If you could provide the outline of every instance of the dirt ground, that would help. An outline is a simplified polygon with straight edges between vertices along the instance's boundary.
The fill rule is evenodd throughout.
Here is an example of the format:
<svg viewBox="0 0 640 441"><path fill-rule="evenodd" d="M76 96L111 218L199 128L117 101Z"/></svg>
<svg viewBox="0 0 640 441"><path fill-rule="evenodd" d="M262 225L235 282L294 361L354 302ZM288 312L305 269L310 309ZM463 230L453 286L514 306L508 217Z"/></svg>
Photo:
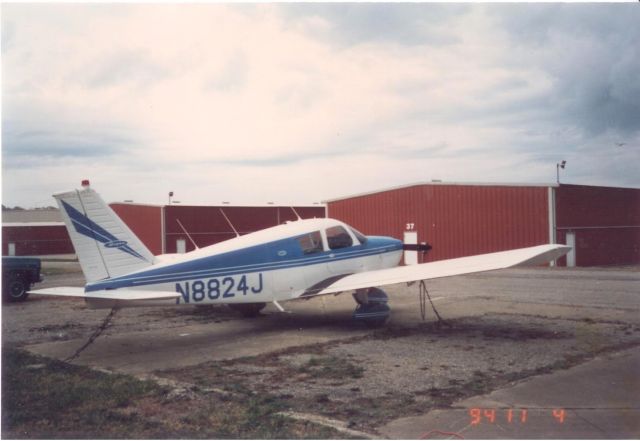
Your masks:
<svg viewBox="0 0 640 441"><path fill-rule="evenodd" d="M244 319L224 306L206 307L135 308L118 311L110 327L73 363L128 374L172 385L185 411L211 396L272 397L287 411L324 417L344 425L348 437L356 433L378 436L377 428L394 419L448 406L457 399L478 395L525 378L575 366L600 355L640 345L640 272L638 267L585 269L545 268L517 269L429 281L429 292L445 324L438 323L429 309L425 320L421 318L416 286L397 285L387 288L393 318L384 329L372 330L350 320L354 304L349 294L285 303L286 314L270 306L257 319ZM5 305L2 311L2 343L56 359L65 359L81 346L109 311L86 309L82 301L32 297L26 303ZM72 264L61 268L50 268L44 286L83 285L82 276Z"/></svg>

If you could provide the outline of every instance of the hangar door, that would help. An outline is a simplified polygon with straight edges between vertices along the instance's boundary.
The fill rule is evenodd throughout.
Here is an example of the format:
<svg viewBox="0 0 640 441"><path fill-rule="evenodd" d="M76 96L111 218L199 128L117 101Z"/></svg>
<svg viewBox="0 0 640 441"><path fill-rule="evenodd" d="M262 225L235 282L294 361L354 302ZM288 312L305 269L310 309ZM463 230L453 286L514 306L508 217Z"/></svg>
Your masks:
<svg viewBox="0 0 640 441"><path fill-rule="evenodd" d="M566 232L566 245L572 248L567 255L567 267L576 267L576 251L575 246L576 242L575 237L575 232Z"/></svg>

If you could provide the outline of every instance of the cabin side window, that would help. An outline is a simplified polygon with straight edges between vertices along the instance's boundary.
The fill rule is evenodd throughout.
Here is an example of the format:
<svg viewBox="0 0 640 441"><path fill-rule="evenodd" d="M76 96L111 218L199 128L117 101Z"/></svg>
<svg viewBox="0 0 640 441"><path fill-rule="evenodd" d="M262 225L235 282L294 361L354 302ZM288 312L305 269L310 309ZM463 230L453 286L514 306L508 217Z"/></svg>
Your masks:
<svg viewBox="0 0 640 441"><path fill-rule="evenodd" d="M328 243L330 249L337 249L342 248L349 247L353 245L353 241L351 237L344 227L338 225L338 226L331 227L326 230L327 239Z"/></svg>
<svg viewBox="0 0 640 441"><path fill-rule="evenodd" d="M304 254L311 254L321 252L323 251L322 239L319 230L300 237L297 239L301 247Z"/></svg>

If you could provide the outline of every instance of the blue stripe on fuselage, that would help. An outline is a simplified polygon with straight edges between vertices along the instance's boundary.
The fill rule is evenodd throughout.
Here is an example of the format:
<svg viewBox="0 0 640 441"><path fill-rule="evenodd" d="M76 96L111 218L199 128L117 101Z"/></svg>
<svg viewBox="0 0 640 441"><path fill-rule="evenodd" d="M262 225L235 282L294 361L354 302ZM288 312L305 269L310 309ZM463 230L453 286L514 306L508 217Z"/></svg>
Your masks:
<svg viewBox="0 0 640 441"><path fill-rule="evenodd" d="M216 255L208 256L188 261L165 266L161 268L154 268L131 275L95 282L86 286L86 292L108 289L113 289L209 278L298 267L362 257L402 250L402 243L395 239L383 237L370 237L366 244L306 255L302 251L296 237L294 237Z"/></svg>

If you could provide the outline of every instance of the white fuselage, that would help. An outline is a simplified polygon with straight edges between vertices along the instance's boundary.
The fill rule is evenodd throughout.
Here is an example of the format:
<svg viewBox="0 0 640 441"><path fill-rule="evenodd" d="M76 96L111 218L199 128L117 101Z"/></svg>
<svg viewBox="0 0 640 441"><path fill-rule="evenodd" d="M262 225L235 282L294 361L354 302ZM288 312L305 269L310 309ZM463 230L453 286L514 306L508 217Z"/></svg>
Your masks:
<svg viewBox="0 0 640 441"><path fill-rule="evenodd" d="M178 304L257 303L295 299L311 293L326 284L350 274L393 267L398 265L402 254L402 244L399 240L383 237L364 237L342 222L330 219L313 219L293 222L243 236L175 257L161 257L156 265L133 273L87 285L87 292L100 290L125 289L178 292L180 296L174 301Z"/></svg>

